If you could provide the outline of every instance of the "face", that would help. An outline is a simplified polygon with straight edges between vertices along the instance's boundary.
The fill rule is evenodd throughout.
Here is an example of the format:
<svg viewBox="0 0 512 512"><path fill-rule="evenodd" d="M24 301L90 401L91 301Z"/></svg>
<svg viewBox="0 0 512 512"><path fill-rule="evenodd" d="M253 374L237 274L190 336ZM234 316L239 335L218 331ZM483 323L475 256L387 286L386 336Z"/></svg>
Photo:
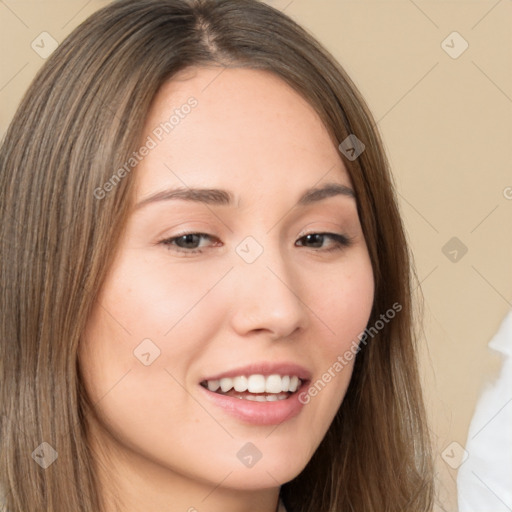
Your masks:
<svg viewBox="0 0 512 512"><path fill-rule="evenodd" d="M268 72L242 69L197 68L185 70L161 89L147 118L136 169L122 179L136 179L135 202L114 260L84 334L79 355L87 391L97 408L96 438L127 466L134 463L168 480L192 481L239 490L255 490L278 486L294 478L303 469L323 438L346 393L354 361L338 362L368 322L374 294L372 269L348 175L334 142L310 105L283 81ZM315 394L306 392L317 383Z"/></svg>

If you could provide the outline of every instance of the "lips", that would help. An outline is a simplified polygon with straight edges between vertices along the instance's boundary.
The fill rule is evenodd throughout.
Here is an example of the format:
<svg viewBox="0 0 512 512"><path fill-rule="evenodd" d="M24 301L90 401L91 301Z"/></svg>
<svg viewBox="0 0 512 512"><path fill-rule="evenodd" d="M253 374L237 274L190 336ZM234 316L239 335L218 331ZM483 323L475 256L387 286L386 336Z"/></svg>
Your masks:
<svg viewBox="0 0 512 512"><path fill-rule="evenodd" d="M311 379L311 373L302 366L291 363L282 363L278 364L265 362L261 364L254 364L229 370L203 379L200 383L207 398L220 407L243 422L259 425L267 425L280 423L298 415L303 406L297 398L298 391L308 385Z"/></svg>

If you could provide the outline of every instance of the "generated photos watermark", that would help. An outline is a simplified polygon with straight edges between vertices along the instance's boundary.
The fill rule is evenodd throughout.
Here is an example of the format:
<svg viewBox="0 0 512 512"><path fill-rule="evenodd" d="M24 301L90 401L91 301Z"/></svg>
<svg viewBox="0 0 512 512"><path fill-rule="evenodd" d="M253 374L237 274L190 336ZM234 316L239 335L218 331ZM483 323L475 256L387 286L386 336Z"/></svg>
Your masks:
<svg viewBox="0 0 512 512"><path fill-rule="evenodd" d="M179 107L174 109L173 113L167 121L162 122L153 129L151 133L137 151L134 151L124 164L116 170L110 178L101 186L96 188L93 193L96 199L101 200L120 183L120 181L130 173L133 169L140 162L169 134L187 117L198 104L198 100L194 97L190 97L187 101Z"/></svg>
<svg viewBox="0 0 512 512"><path fill-rule="evenodd" d="M356 355L362 348L362 346L367 344L369 338L374 338L402 309L402 305L396 301L385 313L381 314L379 319L370 327L368 327L353 340L349 348L343 354L339 355L333 363L322 375L322 376L309 386L308 389L300 393L298 397L299 401L304 405L308 404L312 398L318 395L326 386L330 382L354 359Z"/></svg>

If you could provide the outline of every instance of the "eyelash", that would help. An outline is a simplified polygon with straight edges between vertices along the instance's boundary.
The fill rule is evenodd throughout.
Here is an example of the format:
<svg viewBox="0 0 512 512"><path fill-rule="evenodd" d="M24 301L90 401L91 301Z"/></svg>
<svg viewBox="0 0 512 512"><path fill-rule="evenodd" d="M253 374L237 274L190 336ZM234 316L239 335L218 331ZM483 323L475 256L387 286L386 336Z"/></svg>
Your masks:
<svg viewBox="0 0 512 512"><path fill-rule="evenodd" d="M205 233L195 232L184 232L173 237L162 240L157 243L168 247L166 248L169 250L173 250L176 252L183 253L188 255L199 254L203 253L203 250L199 248L187 249L181 248L174 243L181 238L188 236L193 235L212 240L216 238ZM309 236L316 235L329 238L334 241L334 246L328 249L316 248L312 249L324 252L332 252L341 250L351 246L353 242L353 239L344 235L326 232L311 232L304 235L297 240L298 241L302 240ZM303 245L298 246L303 248Z"/></svg>

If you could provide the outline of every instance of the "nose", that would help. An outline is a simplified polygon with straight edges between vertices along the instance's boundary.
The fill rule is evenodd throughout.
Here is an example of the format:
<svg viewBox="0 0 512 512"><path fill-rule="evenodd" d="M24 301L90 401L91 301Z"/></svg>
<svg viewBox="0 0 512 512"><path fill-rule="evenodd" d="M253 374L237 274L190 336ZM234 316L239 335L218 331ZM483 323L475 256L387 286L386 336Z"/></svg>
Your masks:
<svg viewBox="0 0 512 512"><path fill-rule="evenodd" d="M304 330L308 324L308 309L301 295L299 276L296 269L291 268L291 265L286 263L281 256L270 257L269 251L264 251L263 255L254 262L249 264L243 261L238 262L234 270L235 283L236 289L233 295L233 314L231 318L232 327L239 335L244 336L253 333L263 333L272 340L282 339L290 336L300 330Z"/></svg>

